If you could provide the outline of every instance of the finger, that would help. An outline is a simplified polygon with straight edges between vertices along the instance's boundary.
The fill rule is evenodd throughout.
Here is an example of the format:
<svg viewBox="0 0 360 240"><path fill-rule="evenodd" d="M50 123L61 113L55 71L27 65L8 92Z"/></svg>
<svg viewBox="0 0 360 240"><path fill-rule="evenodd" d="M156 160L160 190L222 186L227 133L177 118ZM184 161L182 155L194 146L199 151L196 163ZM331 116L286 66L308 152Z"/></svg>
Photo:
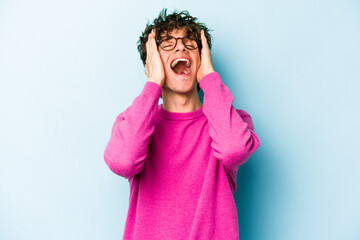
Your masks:
<svg viewBox="0 0 360 240"><path fill-rule="evenodd" d="M146 50L148 53L149 49L150 39L151 32L148 36L148 38L146 44Z"/></svg>
<svg viewBox="0 0 360 240"><path fill-rule="evenodd" d="M149 36L148 39L145 45L146 46L146 50L148 53L149 48L150 40Z"/></svg>
<svg viewBox="0 0 360 240"><path fill-rule="evenodd" d="M149 56L151 53L151 47L153 35L152 34L154 29L153 29L148 36L148 41L147 39L146 45L147 59L145 60L148 60Z"/></svg>
<svg viewBox="0 0 360 240"><path fill-rule="evenodd" d="M152 29L149 35L150 39L151 38L153 37L154 29Z"/></svg>
<svg viewBox="0 0 360 240"><path fill-rule="evenodd" d="M151 38L150 43L151 47L154 47L152 48L157 49L157 44L156 43L155 36L156 30L154 29L152 29L151 34Z"/></svg>
<svg viewBox="0 0 360 240"><path fill-rule="evenodd" d="M150 53L149 40L146 44L146 63L149 61Z"/></svg>
<svg viewBox="0 0 360 240"><path fill-rule="evenodd" d="M150 45L153 38L154 38L153 31L154 33L154 29L151 29L153 30L149 33L151 34L148 34L148 39L146 43L146 45Z"/></svg>
<svg viewBox="0 0 360 240"><path fill-rule="evenodd" d="M157 30L153 29L152 30L150 34L149 33L149 38L150 38L152 42L153 38L155 41L155 31Z"/></svg>
<svg viewBox="0 0 360 240"><path fill-rule="evenodd" d="M148 67L146 63L145 65L145 72L146 76L148 76L149 78L148 71Z"/></svg>
<svg viewBox="0 0 360 240"><path fill-rule="evenodd" d="M202 46L208 48L208 45L204 30L201 30L201 34Z"/></svg>

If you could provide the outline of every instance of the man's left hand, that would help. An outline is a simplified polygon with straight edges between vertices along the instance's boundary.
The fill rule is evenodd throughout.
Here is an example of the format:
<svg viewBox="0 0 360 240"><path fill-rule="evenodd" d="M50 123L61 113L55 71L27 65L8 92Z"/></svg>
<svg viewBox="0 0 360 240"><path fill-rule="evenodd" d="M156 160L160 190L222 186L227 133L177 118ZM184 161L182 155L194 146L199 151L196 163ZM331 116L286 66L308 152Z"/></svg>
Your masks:
<svg viewBox="0 0 360 240"><path fill-rule="evenodd" d="M202 44L201 55L201 61L200 66L197 73L197 82L201 82L199 81L206 75L212 72L216 72L215 71L213 67L211 54L207 40L205 36L204 30L201 30L201 40Z"/></svg>

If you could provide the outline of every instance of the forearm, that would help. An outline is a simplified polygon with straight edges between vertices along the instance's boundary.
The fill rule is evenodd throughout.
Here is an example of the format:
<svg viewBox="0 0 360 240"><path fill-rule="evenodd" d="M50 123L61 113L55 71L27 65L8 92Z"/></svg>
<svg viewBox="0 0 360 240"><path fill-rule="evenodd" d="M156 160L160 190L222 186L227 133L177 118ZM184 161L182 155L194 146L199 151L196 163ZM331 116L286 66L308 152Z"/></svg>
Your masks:
<svg viewBox="0 0 360 240"><path fill-rule="evenodd" d="M150 137L153 133L155 127L154 124L154 120L157 110L158 102L161 92L160 86L152 82L147 82L145 85L143 90L139 96L135 98L132 104L125 111L118 115L113 126L110 139L106 147L104 154L104 159L106 163L113 172L123 177L128 178L135 174L139 173L142 169L147 154L147 150Z"/></svg>
<svg viewBox="0 0 360 240"><path fill-rule="evenodd" d="M209 134L212 139L212 146L214 154L217 158L221 160L226 167L234 171L236 171L240 165L247 161L250 156L257 148L260 144L259 140L254 131L250 115L243 111L244 120L240 115L240 113L232 105L234 98L230 91L223 83L218 73L214 72L206 75L200 82L200 86L204 92L203 111L207 118L209 123Z"/></svg>

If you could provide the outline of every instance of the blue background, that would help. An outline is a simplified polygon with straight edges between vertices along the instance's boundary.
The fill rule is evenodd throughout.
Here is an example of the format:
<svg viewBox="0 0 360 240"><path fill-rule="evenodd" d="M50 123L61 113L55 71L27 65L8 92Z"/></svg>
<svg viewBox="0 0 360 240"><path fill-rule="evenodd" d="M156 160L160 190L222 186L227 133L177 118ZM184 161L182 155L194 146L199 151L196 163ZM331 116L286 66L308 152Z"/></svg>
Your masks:
<svg viewBox="0 0 360 240"><path fill-rule="evenodd" d="M186 9L213 30L213 58L215 67L235 98L233 105L248 112L252 117L261 145L248 162L239 169L238 188L235 197L238 208L240 235L241 240L360 239L360 173L359 142L360 19L360 2L355 0L253 1L108 1L71 0L55 1L36 0L30 1L3 1L0 7L0 240L25 239L122 239L128 206L129 188L127 180L112 173L103 161L103 154L116 116L127 108L139 94L147 80L136 47L136 43L148 20L152 21L165 6L169 11Z"/></svg>

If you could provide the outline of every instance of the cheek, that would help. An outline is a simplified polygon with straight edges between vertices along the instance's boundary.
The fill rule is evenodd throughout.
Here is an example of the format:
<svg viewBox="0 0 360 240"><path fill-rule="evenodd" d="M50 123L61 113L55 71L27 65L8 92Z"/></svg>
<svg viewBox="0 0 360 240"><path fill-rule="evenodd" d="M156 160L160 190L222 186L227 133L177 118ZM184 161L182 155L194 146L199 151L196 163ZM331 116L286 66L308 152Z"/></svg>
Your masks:
<svg viewBox="0 0 360 240"><path fill-rule="evenodd" d="M201 59L199 54L198 56L195 57L196 67L197 71L199 68L201 63Z"/></svg>
<svg viewBox="0 0 360 240"><path fill-rule="evenodd" d="M159 54L164 67L166 70L166 63L168 58L167 54L160 50L159 49Z"/></svg>

